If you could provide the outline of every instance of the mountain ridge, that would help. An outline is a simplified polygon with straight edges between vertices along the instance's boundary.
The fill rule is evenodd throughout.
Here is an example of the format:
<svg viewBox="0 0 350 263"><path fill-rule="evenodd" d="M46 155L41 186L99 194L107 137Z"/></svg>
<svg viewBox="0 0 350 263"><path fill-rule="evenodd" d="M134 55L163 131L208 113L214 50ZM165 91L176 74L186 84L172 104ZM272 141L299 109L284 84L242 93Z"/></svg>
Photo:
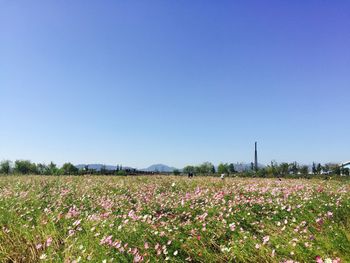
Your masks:
<svg viewBox="0 0 350 263"><path fill-rule="evenodd" d="M177 168L168 166L169 165L161 164L154 164L152 165L147 168L141 169L141 171L156 172L174 172L172 171L177 170Z"/></svg>

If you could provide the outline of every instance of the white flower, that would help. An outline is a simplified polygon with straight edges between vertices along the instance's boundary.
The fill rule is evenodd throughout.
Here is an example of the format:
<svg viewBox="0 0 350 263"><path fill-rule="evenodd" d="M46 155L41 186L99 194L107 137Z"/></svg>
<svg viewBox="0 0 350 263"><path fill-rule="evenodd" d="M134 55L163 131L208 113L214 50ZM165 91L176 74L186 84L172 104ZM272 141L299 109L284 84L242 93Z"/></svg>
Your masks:
<svg viewBox="0 0 350 263"><path fill-rule="evenodd" d="M173 254L175 257L178 253L178 252L177 249Z"/></svg>

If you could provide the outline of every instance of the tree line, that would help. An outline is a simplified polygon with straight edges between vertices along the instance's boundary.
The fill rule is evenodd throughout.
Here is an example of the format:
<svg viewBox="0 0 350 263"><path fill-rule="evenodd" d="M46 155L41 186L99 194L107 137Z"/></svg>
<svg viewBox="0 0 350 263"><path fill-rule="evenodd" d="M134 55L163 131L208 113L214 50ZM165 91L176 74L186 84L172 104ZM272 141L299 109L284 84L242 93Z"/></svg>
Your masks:
<svg viewBox="0 0 350 263"><path fill-rule="evenodd" d="M216 168L211 162L205 162L197 166L189 165L183 168L182 171L177 169L173 171L173 175L186 175L190 173L197 175L206 175L213 176L223 174L228 175L264 177L281 177L289 175L308 176L311 174L316 175L326 174L345 175L350 175L349 168L345 168L335 164L327 164L313 163L310 169L308 165L301 165L296 162L289 163L285 162L279 163L272 161L269 165L256 169L255 171L253 163L242 171L238 171L233 163L220 163ZM105 175L126 175L149 174L157 174L157 172L152 172L140 171L135 169L123 168L122 165L117 165L115 170L107 169L103 165L99 171L91 168L87 165L79 169L70 162L65 163L59 168L55 163L51 162L49 164L39 163L35 163L28 160L16 160L14 163L8 160L5 160L0 163L0 174L10 175L13 174L27 175L31 174L44 175L84 175L88 174Z"/></svg>
<svg viewBox="0 0 350 263"><path fill-rule="evenodd" d="M9 175L13 174L26 175L32 174L41 175L83 175L87 174L106 175L119 175L136 174L141 172L135 169L123 168L122 165L117 165L115 170L107 169L106 170L106 166L102 166L100 170L92 169L87 165L80 169L76 167L76 166L69 162L65 163L59 168L55 163L51 162L49 164L39 163L35 163L28 160L16 160L13 164L10 160L5 160L0 163L0 174L4 174ZM142 173L147 173L146 171Z"/></svg>
<svg viewBox="0 0 350 263"><path fill-rule="evenodd" d="M231 175L247 176L266 177L281 177L289 175L296 175L305 177L309 175L326 175L330 174L339 175L349 175L350 173L349 168L344 168L337 164L332 164L330 163L322 165L321 163L312 163L311 169L306 165L301 165L296 162L287 163L287 162L278 163L273 161L268 165L263 167L259 167L256 171L254 168L254 164L252 163L247 167L241 171L237 171L233 163L220 163L216 170L214 165L210 162L206 162L200 165L196 166L189 165L183 168L183 173L187 174L190 173L201 175L218 175L222 174ZM177 173L180 174L179 170Z"/></svg>
<svg viewBox="0 0 350 263"><path fill-rule="evenodd" d="M191 173L196 174L205 175L224 174L222 173L229 174L234 174L238 172L236 171L233 163L227 164L229 163L220 163L217 168L216 170L215 166L211 163L209 162L205 162L197 166L187 165L189 166L184 167L183 172L184 173L186 174Z"/></svg>
<svg viewBox="0 0 350 263"><path fill-rule="evenodd" d="M345 175L349 175L349 168L344 168L337 164L328 163L323 165L320 163L316 164L314 161L312 164L311 169L306 165L300 165L296 162L289 163L283 162L279 164L276 162L272 162L264 168L257 172L263 175L281 176L290 174L291 175L302 175L306 176L310 174L315 175L319 175L323 174L327 175L330 174L341 175L341 174Z"/></svg>

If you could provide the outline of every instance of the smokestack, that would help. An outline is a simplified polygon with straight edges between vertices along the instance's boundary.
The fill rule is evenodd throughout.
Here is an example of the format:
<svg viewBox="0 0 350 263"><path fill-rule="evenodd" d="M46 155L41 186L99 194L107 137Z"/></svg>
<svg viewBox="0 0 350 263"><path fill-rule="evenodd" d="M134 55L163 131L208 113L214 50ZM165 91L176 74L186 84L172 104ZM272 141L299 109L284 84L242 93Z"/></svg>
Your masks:
<svg viewBox="0 0 350 263"><path fill-rule="evenodd" d="M255 142L255 152L254 167L255 171L259 170L258 169L258 164L257 149L257 142Z"/></svg>

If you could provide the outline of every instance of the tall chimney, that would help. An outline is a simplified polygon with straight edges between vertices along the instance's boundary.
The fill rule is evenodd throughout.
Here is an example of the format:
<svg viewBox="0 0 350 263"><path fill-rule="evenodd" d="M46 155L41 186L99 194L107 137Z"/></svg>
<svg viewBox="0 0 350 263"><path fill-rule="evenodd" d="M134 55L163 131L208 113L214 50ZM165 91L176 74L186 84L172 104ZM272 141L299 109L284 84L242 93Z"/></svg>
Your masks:
<svg viewBox="0 0 350 263"><path fill-rule="evenodd" d="M255 152L254 167L255 171L259 170L258 169L258 164L257 149L257 142L255 142Z"/></svg>

